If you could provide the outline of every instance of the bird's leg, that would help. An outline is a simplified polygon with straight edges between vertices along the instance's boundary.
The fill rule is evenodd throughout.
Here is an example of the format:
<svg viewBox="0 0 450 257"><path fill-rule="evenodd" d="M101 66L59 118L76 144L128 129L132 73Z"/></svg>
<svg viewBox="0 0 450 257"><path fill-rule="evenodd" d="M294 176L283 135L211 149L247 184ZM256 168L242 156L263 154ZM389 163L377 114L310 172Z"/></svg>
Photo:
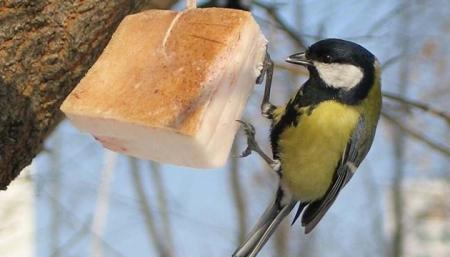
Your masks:
<svg viewBox="0 0 450 257"><path fill-rule="evenodd" d="M276 107L272 104L270 102L270 93L273 74L274 66L273 62L270 57L269 53L266 50L265 60L264 58L263 68L260 75L257 79L256 83L261 84L265 76L265 89L263 99L261 105L261 112L263 116L269 119L273 119L273 111L274 111Z"/></svg>
<svg viewBox="0 0 450 257"><path fill-rule="evenodd" d="M241 125L247 137L247 148L243 151L239 157L245 157L251 154L252 151L256 152L258 155L262 157L267 164L279 175L281 174L280 172L281 166L279 160L274 160L270 158L267 154L265 154L256 141L255 136L256 132L254 126L249 123L239 120L237 120Z"/></svg>
<svg viewBox="0 0 450 257"><path fill-rule="evenodd" d="M268 59L269 57L270 59L270 55L268 58L268 55L267 48L266 51L265 58L263 62L263 67L262 67L260 75L258 76L256 80L256 84L262 84L262 83L264 80L266 73L267 69L267 65Z"/></svg>

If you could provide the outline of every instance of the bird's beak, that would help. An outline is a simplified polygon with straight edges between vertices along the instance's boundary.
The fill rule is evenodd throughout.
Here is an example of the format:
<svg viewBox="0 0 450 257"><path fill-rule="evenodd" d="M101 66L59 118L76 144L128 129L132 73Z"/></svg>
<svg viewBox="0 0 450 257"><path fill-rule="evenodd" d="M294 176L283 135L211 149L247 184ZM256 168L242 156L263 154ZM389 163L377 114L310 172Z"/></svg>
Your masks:
<svg viewBox="0 0 450 257"><path fill-rule="evenodd" d="M307 59L304 52L302 53L297 53L290 56L285 60L286 62L299 65L308 66L313 66L313 62L311 60Z"/></svg>

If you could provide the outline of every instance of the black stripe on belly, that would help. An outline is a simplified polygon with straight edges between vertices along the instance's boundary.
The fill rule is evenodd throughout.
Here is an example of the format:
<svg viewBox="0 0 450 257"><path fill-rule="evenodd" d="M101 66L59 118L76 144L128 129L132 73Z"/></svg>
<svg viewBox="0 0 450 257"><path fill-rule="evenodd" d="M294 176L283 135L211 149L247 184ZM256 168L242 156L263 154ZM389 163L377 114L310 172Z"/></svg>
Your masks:
<svg viewBox="0 0 450 257"><path fill-rule="evenodd" d="M300 114L292 100L290 101L289 102L286 106L286 108L285 112L281 118L280 119L278 123L276 123L272 124L270 136L271 143L273 154L273 158L275 159L279 159L279 150L278 141L281 134L287 127L292 126L297 126L298 120L300 116L299 114Z"/></svg>

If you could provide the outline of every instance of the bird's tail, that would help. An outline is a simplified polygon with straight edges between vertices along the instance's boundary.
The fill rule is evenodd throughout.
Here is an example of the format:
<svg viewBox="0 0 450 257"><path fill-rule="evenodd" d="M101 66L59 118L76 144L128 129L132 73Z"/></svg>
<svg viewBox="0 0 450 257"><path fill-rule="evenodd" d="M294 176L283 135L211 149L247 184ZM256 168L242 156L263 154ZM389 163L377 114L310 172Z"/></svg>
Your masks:
<svg viewBox="0 0 450 257"><path fill-rule="evenodd" d="M282 205L282 194L280 189L276 198L273 202L260 218L248 237L238 248L232 255L234 257L255 257L273 233L282 220L287 216L294 207L297 201L292 201L287 204Z"/></svg>

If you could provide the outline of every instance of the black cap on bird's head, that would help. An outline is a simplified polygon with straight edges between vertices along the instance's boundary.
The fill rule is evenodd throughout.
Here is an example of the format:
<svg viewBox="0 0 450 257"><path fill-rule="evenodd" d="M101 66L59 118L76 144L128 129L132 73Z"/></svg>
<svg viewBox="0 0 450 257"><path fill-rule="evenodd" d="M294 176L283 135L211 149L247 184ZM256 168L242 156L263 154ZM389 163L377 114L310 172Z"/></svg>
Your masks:
<svg viewBox="0 0 450 257"><path fill-rule="evenodd" d="M340 39L325 39L317 42L312 45L303 53L299 53L289 56L286 61L290 63L303 65L306 66L314 66L314 62L327 63L334 63L349 64L361 67L362 68L367 65L372 66L376 58L373 54L363 47L356 43Z"/></svg>
<svg viewBox="0 0 450 257"><path fill-rule="evenodd" d="M318 84L341 91L341 94L351 95L360 99L366 96L375 78L375 70L378 69L378 62L373 54L363 47L355 43L349 41L338 39L324 39L313 44L303 53L298 53L290 56L285 60L290 63L306 66L310 72L310 79L314 79L322 82Z"/></svg>

